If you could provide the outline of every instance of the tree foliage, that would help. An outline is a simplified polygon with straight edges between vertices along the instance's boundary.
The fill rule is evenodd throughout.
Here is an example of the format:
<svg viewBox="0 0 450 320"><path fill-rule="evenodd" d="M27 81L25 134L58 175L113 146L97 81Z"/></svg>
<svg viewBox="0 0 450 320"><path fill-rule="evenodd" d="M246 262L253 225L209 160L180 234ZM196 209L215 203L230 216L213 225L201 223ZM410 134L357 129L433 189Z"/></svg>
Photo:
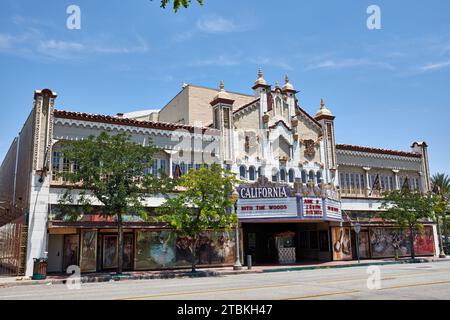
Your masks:
<svg viewBox="0 0 450 320"><path fill-rule="evenodd" d="M160 193L165 194L173 189L173 182L162 171L159 178L145 173L148 172L154 156L158 149L152 145L144 146L132 142L130 135L123 133L113 135L103 132L98 136L90 136L83 140L62 142L61 151L65 159L74 165L75 169L66 171L61 174L65 180L78 191L74 198L72 190L67 189L59 201L63 209L70 214L75 215L85 212L94 212L107 217L115 217L118 225L119 239L119 261L118 273L121 273L122 267L120 262L122 258L123 234L122 223L123 215L128 214L138 215L144 219L148 219L148 213L143 203L148 195ZM94 206L100 202L101 206Z"/></svg>
<svg viewBox="0 0 450 320"><path fill-rule="evenodd" d="M398 228L408 228L410 232L410 239L411 253L413 260L415 257L414 247L415 231L423 228L423 223L430 219L434 219L434 213L437 209L438 203L437 198L432 196L431 194L424 194L418 191L417 191L404 188L400 190L395 190L384 194L384 198L381 206L382 210L381 216L383 220L395 223Z"/></svg>
<svg viewBox="0 0 450 320"><path fill-rule="evenodd" d="M193 0L161 0L161 7L165 9L172 1L173 3L173 8L175 12L177 12L181 6L185 8L188 8L192 1ZM199 5L203 5L203 0L195 0L197 1Z"/></svg>
<svg viewBox="0 0 450 320"><path fill-rule="evenodd" d="M216 231L224 229L229 231L238 222L237 217L232 211L233 201L230 197L233 191L236 180L235 176L217 164L213 164L208 168L204 166L197 170L192 170L179 179L179 186L184 190L176 196L167 199L163 205L158 211L161 213L160 220L167 223L178 232L184 235L191 237L192 241L191 257L192 259L192 270L195 271L196 261L196 251L199 234L209 230Z"/></svg>
<svg viewBox="0 0 450 320"><path fill-rule="evenodd" d="M438 173L432 176L432 184L433 190L438 191L440 195L444 196L446 199L450 199L450 177L447 175L443 173Z"/></svg>

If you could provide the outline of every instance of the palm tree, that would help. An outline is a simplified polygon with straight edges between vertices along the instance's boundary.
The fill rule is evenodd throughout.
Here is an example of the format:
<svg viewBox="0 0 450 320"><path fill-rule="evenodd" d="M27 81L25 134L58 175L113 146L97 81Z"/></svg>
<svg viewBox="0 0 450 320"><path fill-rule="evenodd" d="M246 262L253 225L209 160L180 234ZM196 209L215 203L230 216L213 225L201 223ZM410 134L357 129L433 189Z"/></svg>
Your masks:
<svg viewBox="0 0 450 320"><path fill-rule="evenodd" d="M439 194L443 196L443 197L447 199L450 195L450 177L447 175L443 173L437 173L431 178L432 182L433 190L440 191Z"/></svg>
<svg viewBox="0 0 450 320"><path fill-rule="evenodd" d="M433 192L440 195L446 203L450 203L450 177L443 173L436 173L431 180L432 182ZM444 235L444 241L445 245L443 245L444 249L447 254L449 253L448 238L448 234L447 229L448 231L447 219L446 214L443 215Z"/></svg>

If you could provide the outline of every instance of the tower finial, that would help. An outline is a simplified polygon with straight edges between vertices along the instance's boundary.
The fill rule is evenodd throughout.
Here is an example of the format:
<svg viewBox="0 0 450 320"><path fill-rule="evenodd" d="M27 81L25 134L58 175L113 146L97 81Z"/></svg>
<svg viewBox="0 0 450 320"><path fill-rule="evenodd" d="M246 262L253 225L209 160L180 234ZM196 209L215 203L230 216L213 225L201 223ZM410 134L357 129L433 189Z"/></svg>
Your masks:
<svg viewBox="0 0 450 320"><path fill-rule="evenodd" d="M259 67L258 72L258 77L259 79L263 78L263 72L261 67Z"/></svg>
<svg viewBox="0 0 450 320"><path fill-rule="evenodd" d="M286 84L289 83L289 77L287 73L285 75L285 82Z"/></svg>
<svg viewBox="0 0 450 320"><path fill-rule="evenodd" d="M324 109L325 107L325 105L324 98L321 98L321 109Z"/></svg>
<svg viewBox="0 0 450 320"><path fill-rule="evenodd" d="M224 91L225 86L224 88L224 82L222 79L220 82L220 91Z"/></svg>

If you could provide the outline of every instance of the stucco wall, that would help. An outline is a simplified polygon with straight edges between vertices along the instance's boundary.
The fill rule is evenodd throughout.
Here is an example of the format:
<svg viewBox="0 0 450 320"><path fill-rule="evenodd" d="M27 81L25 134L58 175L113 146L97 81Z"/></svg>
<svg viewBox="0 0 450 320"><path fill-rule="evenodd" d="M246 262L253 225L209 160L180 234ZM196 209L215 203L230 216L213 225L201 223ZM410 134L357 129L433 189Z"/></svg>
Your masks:
<svg viewBox="0 0 450 320"><path fill-rule="evenodd" d="M23 128L18 137L12 143L0 168L0 201L5 202L2 206L10 209L13 216L8 218L4 218L5 211L0 208L0 226L12 221L25 213L28 207L30 187L30 175L32 167L33 126L34 112L32 112L25 123ZM15 177L16 159L18 159L17 168L17 174ZM16 184L15 199L13 199L14 195L14 181ZM13 203L17 206L13 209Z"/></svg>

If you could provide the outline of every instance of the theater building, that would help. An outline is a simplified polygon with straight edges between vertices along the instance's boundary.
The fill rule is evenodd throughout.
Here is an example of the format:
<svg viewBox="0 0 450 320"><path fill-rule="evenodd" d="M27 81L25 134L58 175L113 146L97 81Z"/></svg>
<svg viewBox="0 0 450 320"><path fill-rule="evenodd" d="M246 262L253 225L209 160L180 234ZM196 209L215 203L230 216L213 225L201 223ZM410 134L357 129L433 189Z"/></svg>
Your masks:
<svg viewBox="0 0 450 320"><path fill-rule="evenodd" d="M73 164L65 160L59 149L60 141L82 139L106 130L110 132L128 132L136 143L156 145L160 150L149 171L155 175L161 169L171 176L187 173L203 164L220 163L240 177L238 211L242 237L239 242L243 255L252 255L255 264L279 264L354 259L356 246L353 226L357 221L362 224L360 251L363 258L378 258L393 257L392 242L397 236L401 243L400 255L408 255L407 234L383 223L377 215L380 211L381 191L399 188L408 183L411 188L430 191L430 177L426 142L415 142L408 152L336 144L334 126L335 117L322 99L316 113L312 115L300 106L298 93L286 75L283 86L267 84L260 69L251 93L245 94L226 91L223 81L218 89L185 84L179 93L161 109L111 115L88 114L56 108L57 94L50 90L36 91L30 115L8 151L0 169L0 265L14 274L33 274L33 258L48 257L48 272L64 272L69 265L80 265L82 272L112 271L117 265L117 229L115 221L92 214L82 215L75 220L62 214L59 205L60 196L69 185L56 173L75 169ZM189 239L178 235L163 225L154 225L130 214L126 217L124 269L129 270L147 270L189 267ZM225 266L234 264L236 244L234 231L202 234L198 259L201 266ZM417 255L436 256L436 226L429 220L425 229L415 242ZM153 196L144 203L152 211L164 202L163 196ZM381 188L371 189L378 177Z"/></svg>

